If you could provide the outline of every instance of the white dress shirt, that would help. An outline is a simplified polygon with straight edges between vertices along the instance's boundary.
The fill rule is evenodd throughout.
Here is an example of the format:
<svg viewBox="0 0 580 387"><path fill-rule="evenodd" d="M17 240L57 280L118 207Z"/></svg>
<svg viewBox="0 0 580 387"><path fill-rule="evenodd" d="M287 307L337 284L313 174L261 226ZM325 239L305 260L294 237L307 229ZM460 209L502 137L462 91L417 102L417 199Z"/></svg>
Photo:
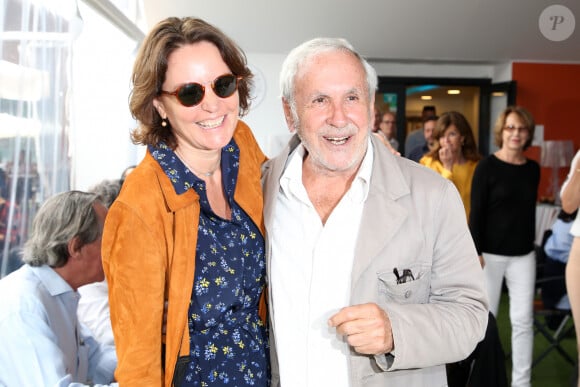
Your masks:
<svg viewBox="0 0 580 387"><path fill-rule="evenodd" d="M281 190L277 197L276 214L272 235L272 249L271 288L275 312L275 338L280 370L280 379L283 386L322 386L349 387L348 355L349 347L342 337L337 335L334 328L328 328L328 319L342 308L349 305L352 264L364 202L367 198L373 155L370 143L361 167L350 188L333 211L324 226L302 183L302 161L305 150L301 144L294 152L280 181Z"/></svg>
<svg viewBox="0 0 580 387"><path fill-rule="evenodd" d="M75 387L91 384L96 386L112 382L116 363L115 347L99 345L84 326L80 325L77 320L77 307L80 296L49 266L33 267L25 265L0 281L0 386L12 387L29 386L64 386Z"/></svg>
<svg viewBox="0 0 580 387"><path fill-rule="evenodd" d="M81 295L78 307L77 314L80 322L88 327L96 340L101 343L114 346L114 340L110 317L110 312L108 296L108 286L106 280L93 283L78 288L78 293Z"/></svg>

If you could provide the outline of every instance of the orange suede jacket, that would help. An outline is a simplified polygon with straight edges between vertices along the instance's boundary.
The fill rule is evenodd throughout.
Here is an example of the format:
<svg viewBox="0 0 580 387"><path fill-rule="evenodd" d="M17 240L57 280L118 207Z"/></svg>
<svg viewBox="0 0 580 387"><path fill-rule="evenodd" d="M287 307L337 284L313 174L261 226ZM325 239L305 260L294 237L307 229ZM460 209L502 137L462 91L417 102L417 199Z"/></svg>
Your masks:
<svg viewBox="0 0 580 387"><path fill-rule="evenodd" d="M119 364L114 375L121 386L172 386L174 372L178 357L190 355L190 342L187 315L193 287L198 224L200 208L198 194L192 189L181 195L177 195L171 182L155 159L148 152L143 160L127 178L119 196L110 209L106 218L102 244L103 264L109 287L110 312ZM234 198L264 233L263 212L263 199L260 181L262 164L266 159L248 126L239 120L233 137L240 150L240 166ZM167 307L166 336L162 332L165 302ZM264 293L260 305L260 315L265 319ZM165 359L162 359L162 348L165 344Z"/></svg>

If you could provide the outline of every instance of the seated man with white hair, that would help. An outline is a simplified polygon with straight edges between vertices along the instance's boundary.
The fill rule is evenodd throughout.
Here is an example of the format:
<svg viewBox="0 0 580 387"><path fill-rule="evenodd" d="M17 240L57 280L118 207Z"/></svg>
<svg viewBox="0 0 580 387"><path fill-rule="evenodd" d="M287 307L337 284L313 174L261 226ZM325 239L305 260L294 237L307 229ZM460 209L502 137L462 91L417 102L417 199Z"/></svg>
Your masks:
<svg viewBox="0 0 580 387"><path fill-rule="evenodd" d="M79 300L78 287L104 279L101 255L101 237L107 209L98 199L98 195L76 191L69 191L49 198L42 206L34 219L30 236L24 247L23 258L24 264L21 268L0 280L0 380L0 386L96 386L113 382L117 361L114 347L99 344L77 318L77 308Z"/></svg>

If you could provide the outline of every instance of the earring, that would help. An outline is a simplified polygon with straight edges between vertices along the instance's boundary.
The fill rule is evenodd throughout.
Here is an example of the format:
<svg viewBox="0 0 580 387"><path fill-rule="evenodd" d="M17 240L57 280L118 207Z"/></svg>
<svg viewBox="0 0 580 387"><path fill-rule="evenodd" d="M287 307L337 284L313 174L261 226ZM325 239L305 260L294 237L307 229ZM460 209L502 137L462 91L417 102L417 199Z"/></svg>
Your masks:
<svg viewBox="0 0 580 387"><path fill-rule="evenodd" d="M161 126L163 127L167 127L168 123L166 118L162 118L161 122Z"/></svg>

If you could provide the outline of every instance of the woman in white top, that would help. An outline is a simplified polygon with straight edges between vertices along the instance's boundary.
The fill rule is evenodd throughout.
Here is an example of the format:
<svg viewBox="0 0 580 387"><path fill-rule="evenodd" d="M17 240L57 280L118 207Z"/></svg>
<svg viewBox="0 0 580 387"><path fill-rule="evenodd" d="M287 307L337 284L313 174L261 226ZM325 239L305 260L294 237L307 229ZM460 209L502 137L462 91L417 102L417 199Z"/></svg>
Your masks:
<svg viewBox="0 0 580 387"><path fill-rule="evenodd" d="M573 224L570 232L574 237L574 239L566 267L566 285L576 331L576 336L580 338L580 241L580 216L577 216ZM568 176L562 187L561 192L562 209L567 212L571 213L580 207L580 151L578 151L573 159ZM577 386L580 387L580 381Z"/></svg>

